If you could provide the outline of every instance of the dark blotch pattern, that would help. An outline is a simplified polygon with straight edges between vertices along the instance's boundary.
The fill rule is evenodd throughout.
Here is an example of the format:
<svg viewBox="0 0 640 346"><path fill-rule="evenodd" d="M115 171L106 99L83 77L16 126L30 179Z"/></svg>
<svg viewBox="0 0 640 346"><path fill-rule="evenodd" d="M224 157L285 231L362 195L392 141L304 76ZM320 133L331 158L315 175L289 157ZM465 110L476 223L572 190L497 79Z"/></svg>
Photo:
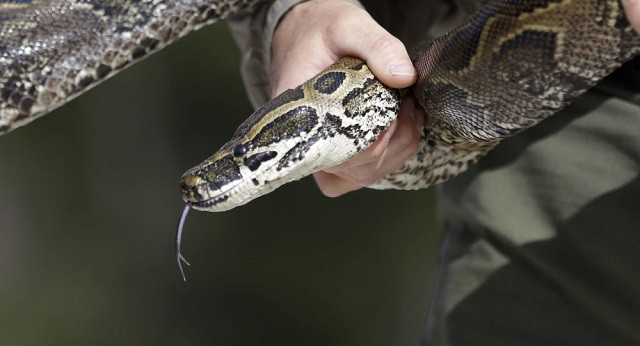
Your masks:
<svg viewBox="0 0 640 346"><path fill-rule="evenodd" d="M258 116L254 119L250 118L249 119L255 120L246 124L248 125L252 125L260 119L266 114L288 103L304 98L304 91L299 87L295 89L290 89L284 92L275 98L266 103L257 109L257 110L252 114ZM249 128L250 126L246 126Z"/></svg>
<svg viewBox="0 0 640 346"><path fill-rule="evenodd" d="M358 71L362 69L364 67L365 63L363 62L361 63L360 63L350 68L351 70Z"/></svg>
<svg viewBox="0 0 640 346"><path fill-rule="evenodd" d="M306 154L314 144L320 140L322 140L333 137L339 132L342 125L341 119L338 117L329 113L326 113L324 122L320 129L310 138L308 140L299 142L279 160L276 169L279 171L304 158Z"/></svg>
<svg viewBox="0 0 640 346"><path fill-rule="evenodd" d="M86 87L94 81L94 79L92 76L88 76L83 78L78 82L78 86L81 88L85 88Z"/></svg>
<svg viewBox="0 0 640 346"><path fill-rule="evenodd" d="M327 94L331 94L337 90L344 81L346 77L346 73L342 72L333 71L325 74L318 78L313 85L314 89L321 93Z"/></svg>
<svg viewBox="0 0 640 346"><path fill-rule="evenodd" d="M252 171L254 171L258 169L262 163L271 159L277 156L277 152L273 151L269 151L267 152L261 152L248 157L244 159L244 164Z"/></svg>
<svg viewBox="0 0 640 346"><path fill-rule="evenodd" d="M137 47L132 51L131 55L132 59L136 59L141 57L145 55L146 54L146 50L142 47Z"/></svg>
<svg viewBox="0 0 640 346"><path fill-rule="evenodd" d="M342 126L342 121L339 117L329 113L326 113L324 127L330 128L334 130L339 130Z"/></svg>
<svg viewBox="0 0 640 346"><path fill-rule="evenodd" d="M10 77L5 83L0 90L0 98L6 101L7 101L14 90L19 89L19 85L21 81L19 78L15 77Z"/></svg>
<svg viewBox="0 0 640 346"><path fill-rule="evenodd" d="M147 48L151 50L155 49L155 48L159 42L158 40L153 38L147 37L146 37L140 41L139 45L142 47Z"/></svg>
<svg viewBox="0 0 640 346"><path fill-rule="evenodd" d="M304 91L299 87L295 89L289 89L275 98L259 107L252 115L239 126L236 130L231 141L226 144L232 143L234 139L238 139L244 136L248 130L252 128L257 123L267 114L276 109L286 104L300 99L304 97ZM244 144L247 150L251 150L252 145L250 142ZM230 149L225 146L221 149Z"/></svg>
<svg viewBox="0 0 640 346"><path fill-rule="evenodd" d="M492 2L479 11L470 18L469 23L460 30L454 33L449 39L450 44L445 47L441 54L449 58L443 62L447 70L456 71L461 70L469 66L470 61L475 57L483 30L481 30L490 19L498 17L498 15L515 18L524 13L530 13L539 8L546 8L552 3L557 3L562 0L532 0L530 1L514 1ZM465 48L460 48L461 44Z"/></svg>
<svg viewBox="0 0 640 346"><path fill-rule="evenodd" d="M255 147L265 146L283 139L298 137L301 133L310 131L318 122L318 117L314 108L306 106L301 106L287 112L274 120L262 128L260 132L255 137L252 142Z"/></svg>
<svg viewBox="0 0 640 346"><path fill-rule="evenodd" d="M556 51L557 43L557 34L554 32L547 32L535 30L524 30L523 32L504 42L494 60L502 56L513 59L522 59L520 60L513 60L512 62L524 61L525 56L528 52L530 55L532 51L540 55L535 57L537 59L545 59L545 61L554 61L553 58ZM514 52L514 51L521 54L523 54L519 56L510 52ZM536 47L536 49L531 49L531 47Z"/></svg>
<svg viewBox="0 0 640 346"><path fill-rule="evenodd" d="M368 78L362 86L363 87L355 88L348 93L345 97L342 102L342 105L345 106L349 103L354 99L356 98L372 84L373 84L374 80L375 79L369 78Z"/></svg>
<svg viewBox="0 0 640 346"><path fill-rule="evenodd" d="M29 114L31 109L31 108L35 102L36 101L30 98L23 98L19 105L19 111L24 114Z"/></svg>
<svg viewBox="0 0 640 346"><path fill-rule="evenodd" d="M96 71L97 77L100 79L104 78L104 77L112 71L111 67L107 65L101 64L97 67Z"/></svg>
<svg viewBox="0 0 640 346"><path fill-rule="evenodd" d="M242 179L238 165L233 160L230 155L218 160L211 164L206 166L198 175L200 176L208 182L208 186L213 190L219 189L224 186L232 182Z"/></svg>

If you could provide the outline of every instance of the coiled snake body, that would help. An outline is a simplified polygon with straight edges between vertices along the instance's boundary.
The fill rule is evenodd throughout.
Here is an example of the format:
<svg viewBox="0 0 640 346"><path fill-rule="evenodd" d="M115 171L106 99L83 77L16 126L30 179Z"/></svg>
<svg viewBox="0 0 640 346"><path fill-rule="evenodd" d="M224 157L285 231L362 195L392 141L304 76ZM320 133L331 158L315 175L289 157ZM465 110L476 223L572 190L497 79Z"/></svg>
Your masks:
<svg viewBox="0 0 640 346"><path fill-rule="evenodd" d="M532 126L559 110L622 64L640 53L640 37L629 25L618 0L493 0L454 31L416 50L413 57L420 79L410 90L427 115L419 151L400 171L391 174L372 187L410 189L422 188L445 180L462 171L502 140ZM231 14L247 9L260 0L0 0L0 134L13 130L50 111L127 66L191 31ZM365 149L394 120L398 107L398 91L387 88L377 81L362 61L346 57L296 89L289 90L260 108L238 128L232 139L210 158L186 172L181 181L183 199L197 209L219 212L241 205L288 182L342 162Z"/></svg>

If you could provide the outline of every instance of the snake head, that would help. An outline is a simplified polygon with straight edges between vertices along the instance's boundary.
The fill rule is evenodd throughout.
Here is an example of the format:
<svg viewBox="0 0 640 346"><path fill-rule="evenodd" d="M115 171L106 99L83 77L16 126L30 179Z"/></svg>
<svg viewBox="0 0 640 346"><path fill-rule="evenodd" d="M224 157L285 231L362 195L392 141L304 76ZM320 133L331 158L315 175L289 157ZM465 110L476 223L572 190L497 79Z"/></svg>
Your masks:
<svg viewBox="0 0 640 346"><path fill-rule="evenodd" d="M319 120L316 110L312 107L294 102L303 98L302 88L289 90L260 108L237 129L232 139L212 156L199 165L187 171L181 179L180 185L184 200L192 203L195 209L214 211L222 211L246 203L257 196L256 191L261 195L269 192L287 182L311 173L315 167L310 167L292 176L289 167L293 162L308 161L308 152L304 146L319 129ZM331 124L327 124L322 128L327 128Z"/></svg>
<svg viewBox="0 0 640 346"><path fill-rule="evenodd" d="M255 198L270 192L282 185L343 162L367 148L396 117L398 106L398 93L377 81L361 60L347 58L341 60L301 86L286 91L257 110L238 128L232 138L212 156L199 165L188 170L182 177L180 183L183 199L196 209L210 211L224 211L246 203Z"/></svg>

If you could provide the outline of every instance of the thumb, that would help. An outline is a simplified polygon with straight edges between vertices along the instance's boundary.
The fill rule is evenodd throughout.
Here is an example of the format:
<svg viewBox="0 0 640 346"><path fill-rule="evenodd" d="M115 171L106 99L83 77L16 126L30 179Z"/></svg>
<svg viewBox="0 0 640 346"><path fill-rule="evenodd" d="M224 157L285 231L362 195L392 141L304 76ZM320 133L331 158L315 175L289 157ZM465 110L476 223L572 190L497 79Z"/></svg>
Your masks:
<svg viewBox="0 0 640 346"><path fill-rule="evenodd" d="M640 1L636 0L626 0L622 2L623 6L625 10L628 20L632 27L640 34Z"/></svg>
<svg viewBox="0 0 640 346"><path fill-rule="evenodd" d="M352 19L347 22L338 22L329 29L334 33L328 36L329 44L333 46L333 50L340 56L345 56L349 55L361 58L365 61L374 75L384 84L394 88L403 88L412 85L417 79L417 72L412 62L403 43L384 29L366 12L362 10L359 20Z"/></svg>

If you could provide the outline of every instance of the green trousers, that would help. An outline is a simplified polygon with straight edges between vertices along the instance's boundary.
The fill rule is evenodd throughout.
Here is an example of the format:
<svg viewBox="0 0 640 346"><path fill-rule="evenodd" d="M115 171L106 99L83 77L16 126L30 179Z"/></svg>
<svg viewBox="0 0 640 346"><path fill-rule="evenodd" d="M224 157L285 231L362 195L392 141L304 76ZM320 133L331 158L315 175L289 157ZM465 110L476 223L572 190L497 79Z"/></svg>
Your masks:
<svg viewBox="0 0 640 346"><path fill-rule="evenodd" d="M640 345L640 62L629 63L617 76L589 91L564 110L537 126L504 142L467 172L440 187L440 213L446 229L439 258L439 275L431 301L427 326L423 340L428 345Z"/></svg>

